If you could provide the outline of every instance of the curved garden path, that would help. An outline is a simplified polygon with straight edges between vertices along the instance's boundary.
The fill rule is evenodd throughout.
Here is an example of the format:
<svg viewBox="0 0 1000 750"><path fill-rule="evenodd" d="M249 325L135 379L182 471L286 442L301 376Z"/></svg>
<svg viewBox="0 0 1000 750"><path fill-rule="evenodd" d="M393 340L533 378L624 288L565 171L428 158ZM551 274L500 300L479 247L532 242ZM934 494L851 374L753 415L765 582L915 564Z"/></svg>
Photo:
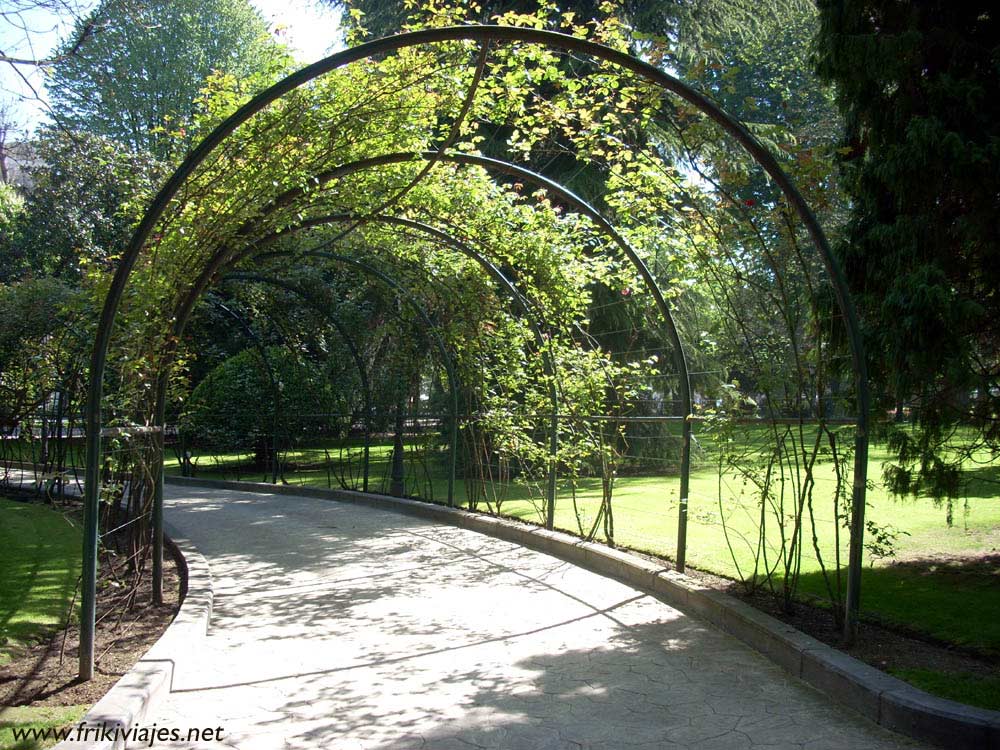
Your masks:
<svg viewBox="0 0 1000 750"><path fill-rule="evenodd" d="M227 730L223 745L244 748L281 748L473 750L477 748L539 749L794 748L817 750L918 747L826 702L823 697L734 639L637 590L552 557L472 532L389 512L316 499L168 486L167 520L196 544L211 566L215 584L215 609L208 639L179 655L171 693L143 723L177 727L222 726Z"/></svg>

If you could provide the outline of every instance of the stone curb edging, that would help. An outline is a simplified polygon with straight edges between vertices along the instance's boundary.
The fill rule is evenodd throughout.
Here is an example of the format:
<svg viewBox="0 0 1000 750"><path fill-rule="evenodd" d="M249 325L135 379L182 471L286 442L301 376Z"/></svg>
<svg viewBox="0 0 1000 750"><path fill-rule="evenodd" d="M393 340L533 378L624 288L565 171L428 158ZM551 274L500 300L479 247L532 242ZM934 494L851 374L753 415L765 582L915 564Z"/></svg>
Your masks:
<svg viewBox="0 0 1000 750"><path fill-rule="evenodd" d="M211 572L206 560L191 542L185 539L169 524L165 524L166 541L177 553L178 565L186 575L186 585L181 606L176 616L161 636L138 662L87 712L82 721L89 727L106 727L110 736L117 729L116 738L91 741L64 741L56 745L54 750L120 750L125 747L124 735L151 712L152 707L171 690L175 664L175 655L190 650L192 640L206 637L211 616L214 596Z"/></svg>
<svg viewBox="0 0 1000 750"><path fill-rule="evenodd" d="M889 730L955 750L1000 750L1000 711L985 710L933 696L813 638L731 596L700 585L697 581L646 559L563 533L491 516L425 502L361 492L247 482L237 482L168 476L165 481L173 485L226 489L337 500L443 522L516 543L549 554L648 591L684 611L693 613L747 644L789 672L842 705L852 709Z"/></svg>

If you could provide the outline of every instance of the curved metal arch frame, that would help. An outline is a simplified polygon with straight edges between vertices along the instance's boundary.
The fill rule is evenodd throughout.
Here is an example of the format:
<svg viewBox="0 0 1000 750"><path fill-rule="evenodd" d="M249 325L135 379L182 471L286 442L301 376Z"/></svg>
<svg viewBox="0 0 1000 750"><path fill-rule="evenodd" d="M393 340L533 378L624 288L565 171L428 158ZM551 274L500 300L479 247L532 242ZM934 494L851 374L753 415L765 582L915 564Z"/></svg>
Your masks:
<svg viewBox="0 0 1000 750"><path fill-rule="evenodd" d="M442 162L478 167L521 179L544 189L592 221L619 249L625 257L639 272L643 283L653 296L658 310L666 322L671 352L679 379L682 416L687 417L693 412L690 379L683 345L668 302L648 267L639 254L603 215L589 203L568 189L541 174L504 160L472 154L427 151L390 153L342 164L312 176L313 184L323 185L366 169L410 162L423 159L428 165L419 174L427 174L430 166ZM686 563L686 542L692 432L689 419L684 418L682 424L678 525L675 561L676 568L683 573ZM266 245L300 229L323 225L334 220L332 215L308 218L257 239L256 246ZM306 193L300 188L291 188L274 198L261 212L258 219L289 205ZM468 243L452 243L453 237L436 230L440 237L479 262L495 277L499 272L485 257L472 251ZM546 526L551 529L554 524L556 477L553 469L548 480ZM552 395L553 415L551 429L550 453L554 456L557 451L558 412L556 396ZM337 220L351 223L351 229L365 222L378 221L379 214L372 213L361 216L345 215ZM224 247L213 256L210 266L219 262L226 252ZM248 222L239 231L249 233L254 226ZM520 302L526 313L528 309L522 295ZM501 283L511 287L510 282L504 278ZM402 223L405 219L397 218L390 221ZM549 362L549 369L554 373L554 364ZM517 298L516 288L510 291ZM207 276L202 283L207 284Z"/></svg>
<svg viewBox="0 0 1000 750"><path fill-rule="evenodd" d="M363 219L368 222L394 224L422 232L446 244L475 261L519 304L526 316L542 355L546 373L550 378L550 397L552 408L549 437L551 458L547 481L546 510L546 526L553 529L557 473L555 458L558 448L558 387L557 369L545 345L545 339L531 304L510 280L495 265L470 245L430 225L401 217L366 215ZM295 232L334 223L358 222L359 217L351 213L309 218L259 239L255 249ZM455 468L457 460L457 382L457 377L449 377L449 381L456 383L456 392L452 394L453 433L450 437L451 468L449 477L448 504L453 505ZM163 498L161 477L154 500L154 544L163 549ZM175 337L179 337L190 315L193 304L203 292L196 287L186 300L176 318ZM153 585L158 597L162 596L162 567L155 564ZM450 360L445 345L435 332L439 349L447 367ZM397 289L409 293L398 280L392 279L391 284ZM340 240L339 236L333 240L323 243L316 247L328 246ZM305 256L312 254L323 257L323 253L306 251L298 254ZM422 319L426 322L432 320L425 310ZM255 257L262 259L273 255L269 253ZM165 410L165 399L162 399L160 412ZM272 253L279 256L287 253ZM327 253L325 257L334 257Z"/></svg>
<svg viewBox="0 0 1000 750"><path fill-rule="evenodd" d="M852 641L855 635L859 608L862 541L866 487L870 398L865 355L858 318L841 268L817 220L802 195L781 168L775 157L737 120L703 94L648 63L604 45L557 32L513 27L487 26L429 28L377 40L337 53L295 72L250 100L224 121L190 153L157 194L126 247L105 298L92 351L86 420L85 514L80 664L80 679L89 679L93 672L93 627L97 561L97 511L103 381L110 338L121 299L137 258L167 206L193 172L219 144L249 118L285 94L323 74L356 61L414 46L452 41L503 41L535 44L586 54L619 66L686 100L730 134L776 183L803 222L821 256L838 305L845 320L851 350L858 404L848 578L844 633L845 640Z"/></svg>
<svg viewBox="0 0 1000 750"><path fill-rule="evenodd" d="M241 281L266 284L286 290L298 296L332 324L347 347L358 372L362 387L364 403L365 429L363 452L364 462L362 485L364 493L368 491L369 479L369 467L371 428L371 418L373 397L366 367L355 342L342 322L304 289L284 280L259 274L232 272L220 280L220 284L229 281Z"/></svg>
<svg viewBox="0 0 1000 750"><path fill-rule="evenodd" d="M430 225L403 217L373 215L366 217L368 221L400 226L421 232L451 247L479 264L483 269L512 299L520 308L528 320L543 360L543 366L550 385L549 395L552 406L549 431L549 467L547 473L546 504L546 527L551 530L554 526L555 501L557 480L558 422L559 401L557 368L541 329L541 322L530 301L521 294L514 283L487 258L470 245ZM314 222L330 223L355 221L356 217L350 214L339 214L315 219ZM299 255L310 255L310 250ZM301 226L288 229L308 228ZM311 222L310 227L319 225ZM330 242L340 241L338 237Z"/></svg>
<svg viewBox="0 0 1000 750"><path fill-rule="evenodd" d="M549 427L549 463L546 482L546 529L554 529L556 496L558 476L559 414L559 386L558 369L542 332L540 315L529 300L518 290L516 285L492 262L472 246L428 224L403 217L369 214L364 217L365 221L399 226L421 232L449 246L476 262L521 309L532 331L542 358L544 371L549 380L549 398L552 406ZM359 217L351 214L333 214L328 216L312 217L282 230L281 236L331 223L350 223L359 221ZM333 245L343 238L343 234L320 246ZM267 242L276 238L276 234L265 237L260 241ZM309 250L298 255L309 256Z"/></svg>
<svg viewBox="0 0 1000 750"><path fill-rule="evenodd" d="M384 154L343 164L312 176L314 183L321 185L366 169L410 162L423 159L430 165L440 162L479 167L523 180L544 189L593 222L601 233L609 238L638 272L665 322L672 356L679 380L681 408L683 412L677 535L675 566L681 573L685 570L692 431L689 417L693 412L692 394L686 356L671 308L648 266L635 249L603 214L574 192L539 173L508 161L474 154L426 151ZM277 196L260 214L264 216L290 204L305 193L301 188L293 188ZM554 508L554 480L549 486L550 506ZM275 233L259 240L265 243L278 238ZM550 529L555 521L550 513L546 522ZM297 230L297 225L283 229L283 233ZM312 222L308 219L298 225ZM374 220L371 214L365 219ZM324 218L315 221L323 224Z"/></svg>
<svg viewBox="0 0 1000 750"><path fill-rule="evenodd" d="M450 465L447 494L449 507L454 505L455 466L457 453L457 423L459 386L452 356L438 330L440 328L411 292L401 283L389 275L358 259L319 250L311 250L298 255L320 257L354 267L378 279L399 293L407 304L415 311L434 341L444 363L449 382L453 413L456 417L452 422L449 440Z"/></svg>

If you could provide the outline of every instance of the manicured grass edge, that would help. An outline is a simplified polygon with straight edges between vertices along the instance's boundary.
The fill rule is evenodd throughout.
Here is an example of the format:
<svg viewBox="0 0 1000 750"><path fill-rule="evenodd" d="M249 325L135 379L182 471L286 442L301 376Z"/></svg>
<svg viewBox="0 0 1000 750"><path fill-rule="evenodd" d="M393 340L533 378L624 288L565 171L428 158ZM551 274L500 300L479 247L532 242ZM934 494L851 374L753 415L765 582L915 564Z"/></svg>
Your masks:
<svg viewBox="0 0 1000 750"><path fill-rule="evenodd" d="M30 740L15 742L13 733L14 729L58 730L77 723L87 710L88 706L51 706L29 707L24 706L0 708L0 750L20 750L25 747L34 750L51 747L55 741Z"/></svg>
<svg viewBox="0 0 1000 750"><path fill-rule="evenodd" d="M918 687L948 699L990 710L1000 710L1000 676L990 677L944 672L928 669L908 669L893 670L892 673Z"/></svg>

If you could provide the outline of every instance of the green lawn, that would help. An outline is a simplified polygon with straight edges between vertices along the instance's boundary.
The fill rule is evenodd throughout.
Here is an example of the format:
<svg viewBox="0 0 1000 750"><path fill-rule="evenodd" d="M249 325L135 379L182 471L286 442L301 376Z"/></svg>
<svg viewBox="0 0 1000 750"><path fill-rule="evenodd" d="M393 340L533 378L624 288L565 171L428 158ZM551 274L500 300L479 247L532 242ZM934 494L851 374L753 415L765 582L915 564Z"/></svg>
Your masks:
<svg viewBox="0 0 1000 750"><path fill-rule="evenodd" d="M883 622L919 631L940 640L1000 656L1000 559L994 558L992 563L956 560L951 562L923 559L866 568L862 576L862 607L865 612ZM801 587L804 592L820 596L826 592L817 572L802 576Z"/></svg>
<svg viewBox="0 0 1000 750"><path fill-rule="evenodd" d="M42 637L63 624L76 587L81 565L82 532L61 514L44 505L19 502L0 497L0 664L6 663L21 645Z"/></svg>
<svg viewBox="0 0 1000 750"><path fill-rule="evenodd" d="M955 673L945 673L922 669L905 669L894 671L896 676L928 692L953 700L991 710L1000 710L1000 677L984 677Z"/></svg>
<svg viewBox="0 0 1000 750"><path fill-rule="evenodd" d="M82 533L79 527L70 523L62 514L44 505L19 502L0 497L0 664L7 663L23 645L44 637L63 624L75 591L80 570ZM13 729L62 728L78 721L90 706L63 707L10 707L0 709L0 750L39 750L56 744L56 740L42 742L32 739L14 742Z"/></svg>
<svg viewBox="0 0 1000 750"><path fill-rule="evenodd" d="M64 707L17 707L0 709L0 750L42 750L58 743L55 739L44 741L32 739L14 740L14 728L28 730L60 729L75 724L84 716L90 706L83 705Z"/></svg>

